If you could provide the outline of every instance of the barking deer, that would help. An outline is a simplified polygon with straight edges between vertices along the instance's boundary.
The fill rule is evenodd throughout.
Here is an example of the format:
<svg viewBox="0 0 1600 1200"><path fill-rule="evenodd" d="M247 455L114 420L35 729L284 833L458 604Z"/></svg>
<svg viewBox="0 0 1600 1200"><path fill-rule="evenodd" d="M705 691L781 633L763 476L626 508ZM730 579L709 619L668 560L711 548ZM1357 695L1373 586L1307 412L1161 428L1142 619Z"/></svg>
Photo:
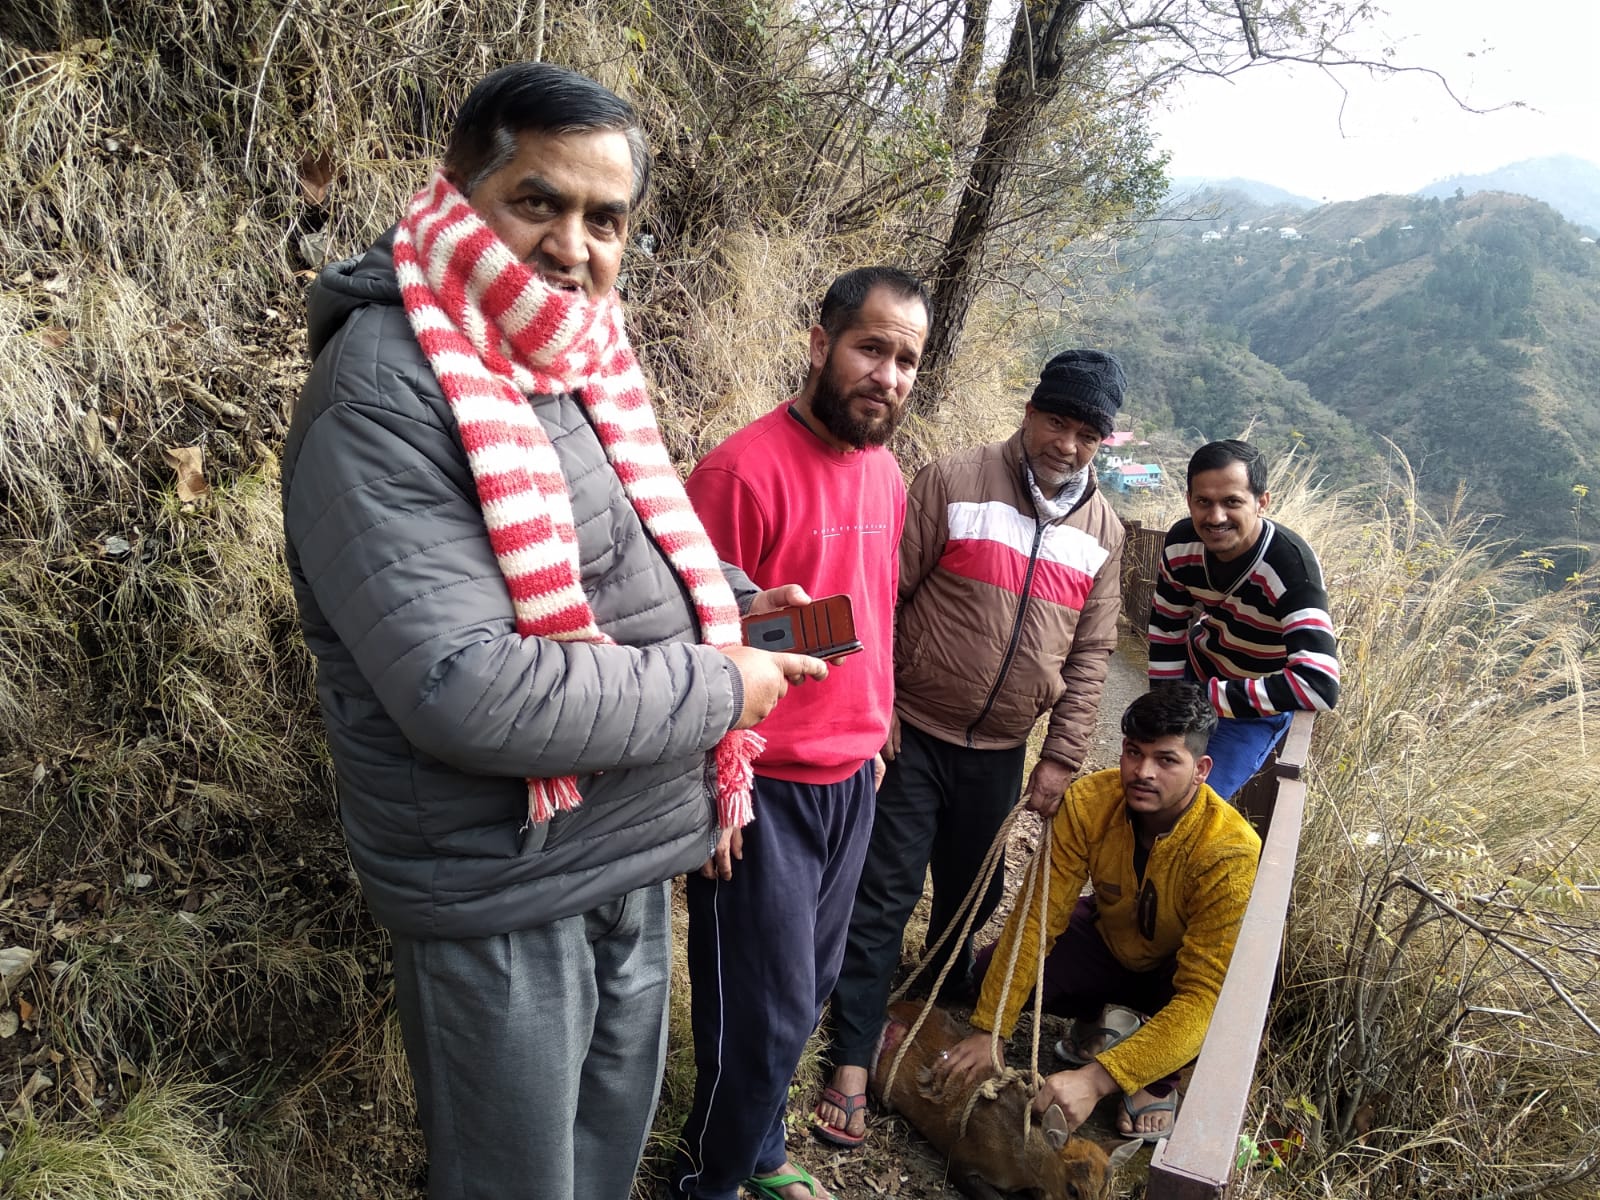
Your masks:
<svg viewBox="0 0 1600 1200"><path fill-rule="evenodd" d="M929 1014L890 1082L887 1078L900 1046L922 1007L913 1001L891 1005L871 1071L872 1088L883 1105L902 1114L949 1162L952 1182L973 1200L1001 1200L1008 1192L1038 1200L1109 1200L1114 1162L1098 1144L1083 1137L1071 1137L1056 1108L1034 1122L1023 1140L1023 1110L1032 1102L1020 1087L1005 1087L994 1100L980 1099L974 1104L963 1135L962 1120L973 1092L983 1084L981 1080L970 1081L955 1094L946 1094L933 1077L933 1063L964 1036L951 1017L937 1007ZM1115 1161L1120 1161L1140 1145L1136 1141L1118 1150Z"/></svg>

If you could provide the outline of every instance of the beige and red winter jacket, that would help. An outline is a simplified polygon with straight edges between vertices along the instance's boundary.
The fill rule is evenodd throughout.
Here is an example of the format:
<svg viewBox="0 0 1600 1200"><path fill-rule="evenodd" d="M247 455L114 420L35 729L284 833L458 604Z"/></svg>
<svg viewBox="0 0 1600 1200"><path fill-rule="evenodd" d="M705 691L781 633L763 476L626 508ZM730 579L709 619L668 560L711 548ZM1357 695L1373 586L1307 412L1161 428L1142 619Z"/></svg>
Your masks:
<svg viewBox="0 0 1600 1200"><path fill-rule="evenodd" d="M960 451L923 468L912 482L900 557L900 586L896 633L896 711L902 720L945 741L973 748L998 749L1021 745L1042 713L1051 713L1042 753L1077 771L1092 735L1110 654L1116 646L1116 620L1121 600L1120 561L1124 530L1092 475L1086 495L1066 517L1040 523L1027 485L1019 432L1006 441Z"/></svg>

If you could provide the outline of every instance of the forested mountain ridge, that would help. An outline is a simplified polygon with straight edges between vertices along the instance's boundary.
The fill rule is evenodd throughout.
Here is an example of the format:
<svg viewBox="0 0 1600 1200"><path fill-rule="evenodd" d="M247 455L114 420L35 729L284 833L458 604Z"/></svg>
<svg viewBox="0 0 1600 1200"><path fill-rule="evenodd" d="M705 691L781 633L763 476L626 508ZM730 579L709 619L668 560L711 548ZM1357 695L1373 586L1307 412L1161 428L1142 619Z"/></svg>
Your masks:
<svg viewBox="0 0 1600 1200"><path fill-rule="evenodd" d="M1468 509L1504 515L1501 532L1528 544L1597 539L1581 501L1600 474L1600 248L1546 205L1523 197L1487 192L1461 200L1378 196L1298 214L1293 226L1226 216L1144 236L1124 246L1134 288L1106 319L1106 334L1123 338L1154 393L1143 408L1192 438L1227 436L1256 421L1256 435L1269 444L1304 443L1334 472L1363 478L1382 438L1392 439L1412 462L1426 491L1444 501L1464 485Z"/></svg>
<svg viewBox="0 0 1600 1200"><path fill-rule="evenodd" d="M1523 160L1485 173L1456 175L1430 184L1416 191L1418 196L1446 198L1461 190L1466 196L1485 191L1498 191L1530 196L1543 201L1591 233L1600 228L1600 166L1573 155L1552 155Z"/></svg>

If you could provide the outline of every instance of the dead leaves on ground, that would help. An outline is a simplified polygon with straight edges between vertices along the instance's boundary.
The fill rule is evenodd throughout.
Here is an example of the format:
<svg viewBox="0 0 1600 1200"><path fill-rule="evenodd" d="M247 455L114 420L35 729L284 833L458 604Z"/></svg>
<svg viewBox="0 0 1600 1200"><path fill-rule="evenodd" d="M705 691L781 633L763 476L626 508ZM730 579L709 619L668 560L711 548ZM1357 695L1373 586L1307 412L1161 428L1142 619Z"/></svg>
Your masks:
<svg viewBox="0 0 1600 1200"><path fill-rule="evenodd" d="M203 447L196 446L168 447L165 452L166 459L176 472L176 493L181 504L187 508L194 505L210 494L210 486L205 476Z"/></svg>

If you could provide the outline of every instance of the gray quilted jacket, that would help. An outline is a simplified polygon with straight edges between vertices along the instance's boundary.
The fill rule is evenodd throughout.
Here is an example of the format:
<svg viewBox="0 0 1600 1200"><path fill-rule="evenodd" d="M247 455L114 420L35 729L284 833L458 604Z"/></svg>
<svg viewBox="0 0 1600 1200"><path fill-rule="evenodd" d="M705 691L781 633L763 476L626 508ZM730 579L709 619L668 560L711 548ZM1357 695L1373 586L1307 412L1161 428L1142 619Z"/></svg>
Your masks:
<svg viewBox="0 0 1600 1200"><path fill-rule="evenodd" d="M601 627L618 645L570 644L517 636L507 589L490 546L468 466L446 401L404 315L392 266L392 231L362 258L326 268L309 296L310 346L315 362L293 418L283 461L283 493L289 564L305 637L317 660L317 687L337 774L342 823L365 896L379 924L415 938L473 938L542 925L702 864L714 829L705 755L734 723L742 706L741 677L726 656L698 643L697 624L687 594L638 520L581 409L568 395L531 400L557 451L571 491L581 559L581 584ZM584 803L542 825L528 826L525 776L577 774ZM727 567L742 608L755 590L747 578Z"/></svg>

